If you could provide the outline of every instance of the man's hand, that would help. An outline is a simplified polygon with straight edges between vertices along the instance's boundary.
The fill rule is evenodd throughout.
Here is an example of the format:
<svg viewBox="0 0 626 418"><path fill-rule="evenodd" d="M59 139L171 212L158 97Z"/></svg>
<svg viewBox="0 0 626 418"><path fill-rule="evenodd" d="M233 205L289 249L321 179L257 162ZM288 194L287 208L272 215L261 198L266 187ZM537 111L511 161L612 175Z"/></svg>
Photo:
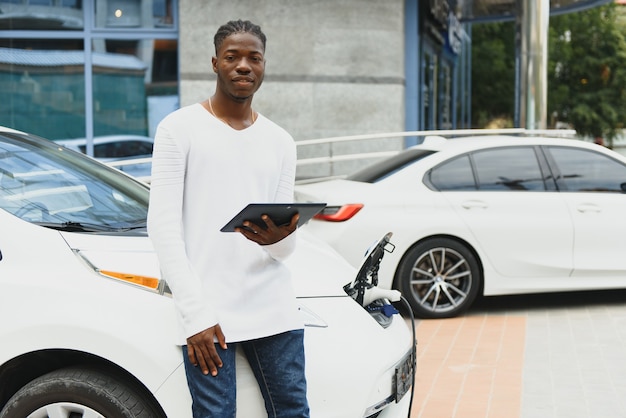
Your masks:
<svg viewBox="0 0 626 418"><path fill-rule="evenodd" d="M276 243L289 235L295 231L298 224L299 214L295 214L288 225L276 226L269 216L263 214L262 218L266 225L266 229L246 220L243 224L245 228L235 228L235 231L241 233L248 239L262 245L267 245Z"/></svg>
<svg viewBox="0 0 626 418"><path fill-rule="evenodd" d="M215 347L215 337L223 350L227 348L224 335L218 323L216 325L192 336L187 339L187 346L189 361L195 366L200 366L203 374L207 375L210 372L212 376L218 375L218 368L223 365Z"/></svg>

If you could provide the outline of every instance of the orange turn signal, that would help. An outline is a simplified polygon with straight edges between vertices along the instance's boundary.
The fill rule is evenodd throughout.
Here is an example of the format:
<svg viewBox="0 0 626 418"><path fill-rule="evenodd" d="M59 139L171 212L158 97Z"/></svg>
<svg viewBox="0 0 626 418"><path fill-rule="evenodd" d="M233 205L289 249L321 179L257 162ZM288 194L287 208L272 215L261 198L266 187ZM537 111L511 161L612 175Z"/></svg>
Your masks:
<svg viewBox="0 0 626 418"><path fill-rule="evenodd" d="M100 274L113 278L117 279L156 290L159 285L159 279L152 277L138 275L126 273L116 272L104 270L98 270Z"/></svg>

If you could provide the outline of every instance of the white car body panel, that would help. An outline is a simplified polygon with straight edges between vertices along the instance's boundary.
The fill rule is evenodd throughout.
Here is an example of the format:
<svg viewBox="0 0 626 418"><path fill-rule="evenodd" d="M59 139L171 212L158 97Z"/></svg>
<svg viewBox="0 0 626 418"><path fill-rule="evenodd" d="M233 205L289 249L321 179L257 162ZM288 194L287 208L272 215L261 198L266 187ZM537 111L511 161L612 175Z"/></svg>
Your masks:
<svg viewBox="0 0 626 418"><path fill-rule="evenodd" d="M174 345L177 327L172 299L116 280L103 277L92 271L71 250L78 251L95 265L150 275L159 273L155 257L147 237L121 237L60 232L30 224L0 210L0 223L3 227L0 244L3 257L0 263L0 310L7 319L0 328L0 365L24 353L50 349L82 351L110 361L138 378L153 393L168 417L190 417L190 397L187 389L180 347ZM298 250L291 261L296 281L301 305L318 315L327 324L326 328L307 327L305 335L307 359L307 376L313 417L328 418L361 417L366 407L377 403L391 393L392 375L397 362L411 349L412 338L404 320L397 314L391 327L385 330L342 290L342 285L353 279L356 270L326 246L320 248L302 232ZM263 404L257 385L243 356L238 355L238 376L239 382L238 417L256 416ZM404 417L408 413L408 393L400 404L390 404L380 417ZM315 263L318 253L326 259L326 264ZM302 261L309 262L303 267L297 264Z"/></svg>
<svg viewBox="0 0 626 418"><path fill-rule="evenodd" d="M605 194L593 194L582 196L564 192L563 196L567 203L577 232L574 248L574 271L573 276L580 277L588 276L590 271L593 270L593 274L600 277L623 276L626 269L626 258L624 251L626 244L626 200L623 195ZM601 265L597 260L602 260Z"/></svg>
<svg viewBox="0 0 626 418"><path fill-rule="evenodd" d="M484 262L489 262L502 278L529 278L540 277L544 278L569 276L573 268L572 252L574 236L571 218L565 203L558 193L544 193L508 194L488 192L443 192L458 216L460 216L471 231L485 256ZM511 232L511 236L503 236L502 232L505 227ZM510 219L515 219L515 225L510 225ZM543 231L540 236L535 235L537 230Z"/></svg>
<svg viewBox="0 0 626 418"><path fill-rule="evenodd" d="M59 232L26 223L0 210L0 222L5 232L7 227L13 229L0 242L3 257L0 263L0 281L4 290L0 295L0 309L10 321L3 321L0 364L20 354L52 348L77 350L95 354L121 366L132 373L143 376L142 382L153 392L180 363L171 356L175 349L170 338L176 327L173 305L168 298L113 280L106 279L88 270L68 248ZM130 357L128 353L146 353L146 347L161 347L159 356L145 355ZM143 332L154 328L156 323L160 332ZM38 254L34 261L33 254Z"/></svg>

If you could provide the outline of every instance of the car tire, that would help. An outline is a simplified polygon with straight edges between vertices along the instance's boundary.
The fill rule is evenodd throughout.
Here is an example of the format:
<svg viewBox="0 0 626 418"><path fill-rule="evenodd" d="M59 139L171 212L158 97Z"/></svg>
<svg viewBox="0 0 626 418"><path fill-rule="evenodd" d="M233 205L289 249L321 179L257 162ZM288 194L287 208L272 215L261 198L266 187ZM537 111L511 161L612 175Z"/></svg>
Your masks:
<svg viewBox="0 0 626 418"><path fill-rule="evenodd" d="M9 400L0 414L0 418L45 418L53 416L81 417L85 416L103 418L159 418L163 415L154 411L150 403L134 390L107 374L91 369L68 368L51 372L32 381L23 387Z"/></svg>
<svg viewBox="0 0 626 418"><path fill-rule="evenodd" d="M396 286L408 301L416 317L427 319L454 317L467 310L476 298L482 286L481 270L474 254L464 245L452 239L446 238L433 238L420 243L409 249L402 259L396 275Z"/></svg>

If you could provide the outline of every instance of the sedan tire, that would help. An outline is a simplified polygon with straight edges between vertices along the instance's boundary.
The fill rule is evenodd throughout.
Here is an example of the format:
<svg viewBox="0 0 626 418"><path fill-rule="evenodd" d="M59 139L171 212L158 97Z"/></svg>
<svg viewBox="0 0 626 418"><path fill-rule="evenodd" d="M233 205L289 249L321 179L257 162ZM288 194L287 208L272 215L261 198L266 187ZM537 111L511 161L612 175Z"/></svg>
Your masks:
<svg viewBox="0 0 626 418"><path fill-rule="evenodd" d="M0 413L0 418L25 417L39 418L56 417L76 417L103 418L107 417L132 418L154 418L163 416L151 408L150 403L128 386L103 373L94 370L74 368L69 368L51 372L32 381L20 389L8 402L5 407Z"/></svg>
<svg viewBox="0 0 626 418"><path fill-rule="evenodd" d="M475 256L466 246L454 240L447 238L433 238L420 243L408 250L404 257L396 274L396 284L410 304L414 313L417 317L426 319L454 317L467 310L476 298L482 286L481 272Z"/></svg>

